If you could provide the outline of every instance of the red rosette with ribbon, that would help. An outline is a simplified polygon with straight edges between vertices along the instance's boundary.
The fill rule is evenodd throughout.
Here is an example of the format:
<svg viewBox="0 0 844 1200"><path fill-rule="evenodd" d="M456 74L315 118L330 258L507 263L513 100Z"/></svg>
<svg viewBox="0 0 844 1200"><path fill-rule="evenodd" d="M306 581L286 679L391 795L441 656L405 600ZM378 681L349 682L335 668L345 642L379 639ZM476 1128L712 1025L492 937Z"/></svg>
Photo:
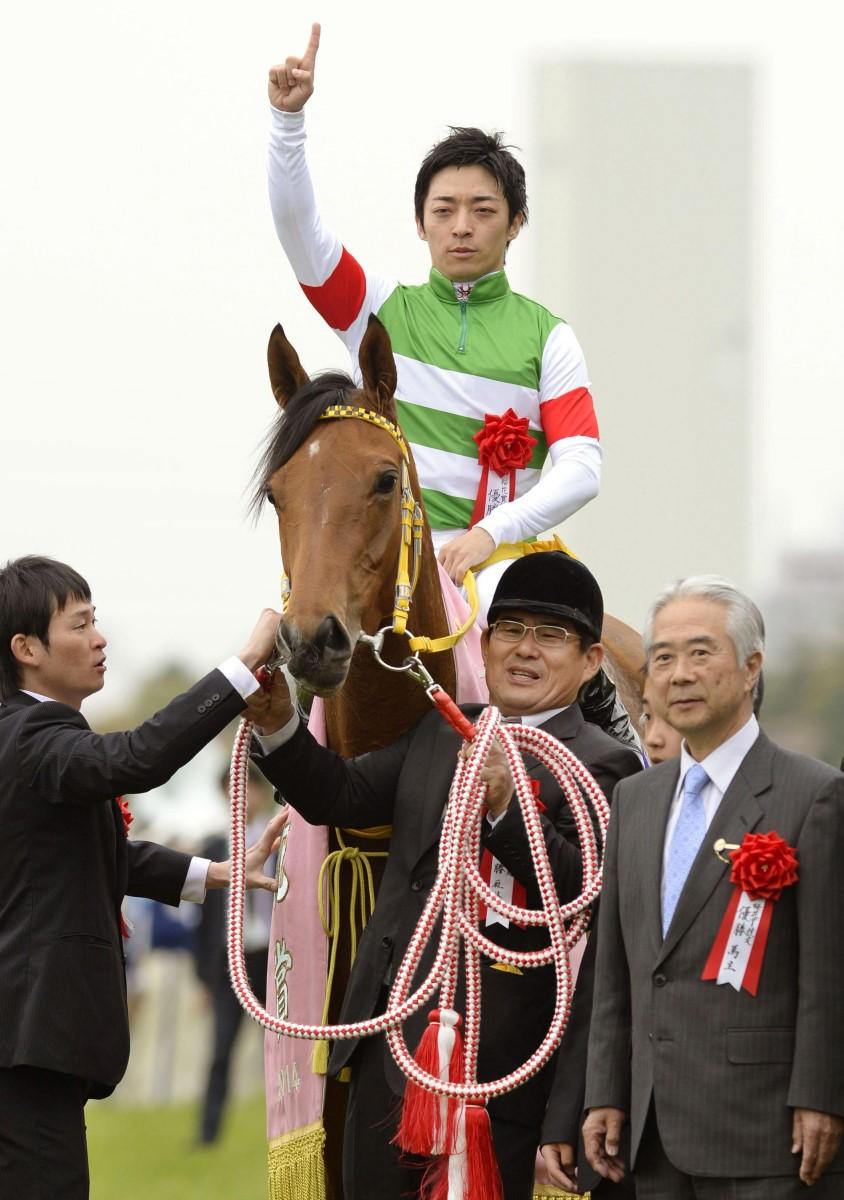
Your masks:
<svg viewBox="0 0 844 1200"><path fill-rule="evenodd" d="M129 807L129 803L123 795L116 797L116 802L120 810L122 819L124 834L128 839L129 830L134 818Z"/></svg>
<svg viewBox="0 0 844 1200"><path fill-rule="evenodd" d="M720 858L723 850L728 850L731 864L730 882L734 884L733 894L717 934L702 974L702 980L714 980L718 984L728 983L736 990L744 989L753 995L757 994L764 954L773 914L773 906L780 898L784 889L794 885L798 879L798 862L796 852L776 831L761 834L753 833L747 834L740 845L731 847L719 841L714 848Z"/></svg>
<svg viewBox="0 0 844 1200"><path fill-rule="evenodd" d="M798 866L796 853L780 835L772 831L764 834L747 834L738 848L730 852L732 867L730 880L752 899L778 900L783 889L796 883L798 878Z"/></svg>
<svg viewBox="0 0 844 1200"><path fill-rule="evenodd" d="M527 467L538 440L528 432L529 422L527 417L519 417L512 408L508 408L503 415L485 414L483 427L472 436L478 447L478 461L483 469L475 505L469 525L473 526L482 518L501 504L513 499L515 492L515 471ZM500 478L498 482L491 478L491 472Z"/></svg>
<svg viewBox="0 0 844 1200"><path fill-rule="evenodd" d="M129 829L134 819L134 817L130 810L128 800L121 794L114 799L117 804L121 814L124 836L128 839L129 833ZM131 935L132 929L121 911L120 916L120 932L123 939L127 939Z"/></svg>

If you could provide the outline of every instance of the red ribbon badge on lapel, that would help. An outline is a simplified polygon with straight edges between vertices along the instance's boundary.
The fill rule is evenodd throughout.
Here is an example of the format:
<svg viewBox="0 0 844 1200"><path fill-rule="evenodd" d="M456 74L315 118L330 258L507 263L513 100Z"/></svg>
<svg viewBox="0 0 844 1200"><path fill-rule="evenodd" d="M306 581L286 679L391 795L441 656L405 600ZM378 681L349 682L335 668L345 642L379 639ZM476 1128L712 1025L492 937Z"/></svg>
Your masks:
<svg viewBox="0 0 844 1200"><path fill-rule="evenodd" d="M719 840L714 847L720 858L723 850L728 850L732 866L730 881L736 886L700 978L729 984L737 991L743 988L755 996L757 992L764 954L775 903L784 889L798 881L798 864L795 850L778 834L772 831L764 834L747 834L739 847L729 847Z"/></svg>
<svg viewBox="0 0 844 1200"><path fill-rule="evenodd" d="M121 795L114 798L120 810L123 824L124 834L128 839L130 827L134 819L134 817L130 810L128 801Z"/></svg>
<svg viewBox="0 0 844 1200"><path fill-rule="evenodd" d="M500 898L516 907L526 908L526 890L492 854L489 849L484 848L481 855L480 870L481 877ZM505 927L510 925L509 919L489 908L484 901L479 900L478 905L479 923L489 925L498 923ZM540 797L540 780L530 779L530 784L534 802L539 812L543 813L547 810ZM515 922L519 928L524 928L524 922Z"/></svg>
<svg viewBox="0 0 844 1200"><path fill-rule="evenodd" d="M129 833L129 829L133 821L134 817L130 810L128 801L123 795L115 797L115 802L118 806L121 814L124 836L128 839ZM132 928L121 911L120 916L120 932L123 939L126 939L131 936Z"/></svg>
<svg viewBox="0 0 844 1200"><path fill-rule="evenodd" d="M529 422L527 417L520 418L511 407L502 415L485 414L484 427L472 436L478 447L478 461L483 469L475 504L470 522L470 528L501 504L511 501L515 495L515 471L526 467L530 461L532 450L537 444L537 439L528 433Z"/></svg>

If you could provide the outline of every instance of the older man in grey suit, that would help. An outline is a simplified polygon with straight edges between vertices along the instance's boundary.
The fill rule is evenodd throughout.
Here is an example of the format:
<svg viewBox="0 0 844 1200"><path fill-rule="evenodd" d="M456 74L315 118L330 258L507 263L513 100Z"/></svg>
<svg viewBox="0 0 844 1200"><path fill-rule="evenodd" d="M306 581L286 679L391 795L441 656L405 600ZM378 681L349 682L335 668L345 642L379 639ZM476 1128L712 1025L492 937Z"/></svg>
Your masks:
<svg viewBox="0 0 844 1200"><path fill-rule="evenodd" d="M844 983L844 776L823 763L775 747L759 729L751 707L761 666L764 629L757 607L725 579L697 576L664 591L651 608L645 632L650 677L671 722L684 736L681 758L620 782L614 794L599 922L595 990L588 1058L584 1139L589 1162L604 1178L621 1179L620 1131L629 1118L632 1161L640 1200L782 1200L804 1194L807 1183L817 1198L844 1196L844 1155L839 1155L844 1113L844 1057L841 1018ZM737 846L763 848L753 837L776 834L796 854L798 879L785 872L779 898L766 900L767 917L742 894L735 916L728 910L736 893L728 857Z"/></svg>

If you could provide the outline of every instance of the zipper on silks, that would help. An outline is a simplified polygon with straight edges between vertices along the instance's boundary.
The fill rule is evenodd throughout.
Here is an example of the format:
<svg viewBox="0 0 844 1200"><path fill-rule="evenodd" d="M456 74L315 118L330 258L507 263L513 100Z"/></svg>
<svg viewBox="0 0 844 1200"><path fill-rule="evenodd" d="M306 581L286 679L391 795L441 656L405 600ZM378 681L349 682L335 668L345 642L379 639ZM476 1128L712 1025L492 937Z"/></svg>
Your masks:
<svg viewBox="0 0 844 1200"><path fill-rule="evenodd" d="M457 349L458 353L465 353L468 330L468 318L467 314L468 300L458 300L461 316L461 322L460 337Z"/></svg>

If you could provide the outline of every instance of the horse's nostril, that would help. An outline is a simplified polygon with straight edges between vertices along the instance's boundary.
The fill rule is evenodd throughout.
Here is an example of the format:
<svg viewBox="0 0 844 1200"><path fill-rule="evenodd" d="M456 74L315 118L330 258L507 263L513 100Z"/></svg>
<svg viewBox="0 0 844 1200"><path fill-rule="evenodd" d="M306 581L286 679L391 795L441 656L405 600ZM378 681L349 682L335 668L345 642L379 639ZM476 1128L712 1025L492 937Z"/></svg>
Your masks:
<svg viewBox="0 0 844 1200"><path fill-rule="evenodd" d="M327 615L321 623L314 638L314 645L323 653L328 653L337 657L350 655L352 648L350 637L342 623L332 615Z"/></svg>

